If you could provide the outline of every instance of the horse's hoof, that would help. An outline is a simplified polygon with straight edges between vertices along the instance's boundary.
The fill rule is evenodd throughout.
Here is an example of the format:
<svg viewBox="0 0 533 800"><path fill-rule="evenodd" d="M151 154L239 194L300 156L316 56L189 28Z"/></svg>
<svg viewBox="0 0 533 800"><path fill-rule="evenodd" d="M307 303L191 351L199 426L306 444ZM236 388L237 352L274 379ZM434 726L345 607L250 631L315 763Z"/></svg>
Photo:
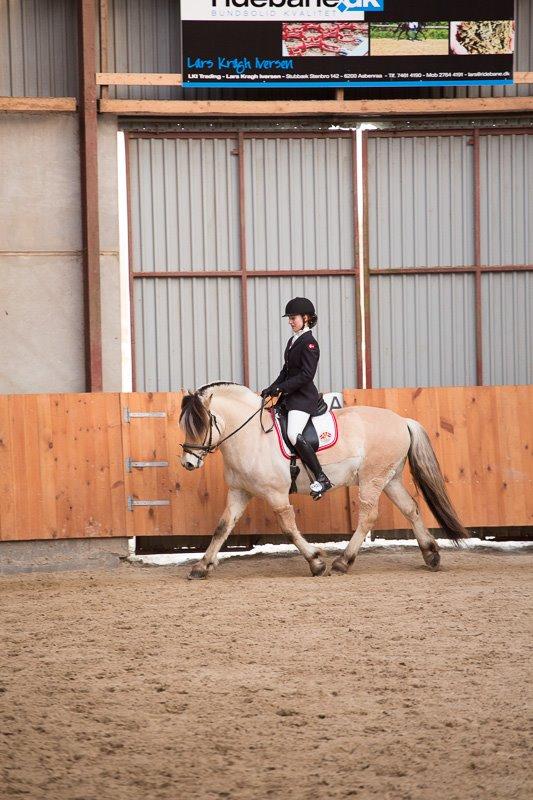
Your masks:
<svg viewBox="0 0 533 800"><path fill-rule="evenodd" d="M345 574L348 572L349 566L342 556L339 556L333 561L332 566L332 571L341 574Z"/></svg>
<svg viewBox="0 0 533 800"><path fill-rule="evenodd" d="M440 553L437 551L427 551L423 553L423 557L426 564L431 571L435 571L439 570L440 566Z"/></svg>
<svg viewBox="0 0 533 800"><path fill-rule="evenodd" d="M196 566L193 567L188 575L188 580L203 580L207 579L208 573L207 569L204 567L200 567Z"/></svg>
<svg viewBox="0 0 533 800"><path fill-rule="evenodd" d="M314 577L318 577L323 576L326 572L327 568L327 564L319 558L313 558L309 563L312 574Z"/></svg>

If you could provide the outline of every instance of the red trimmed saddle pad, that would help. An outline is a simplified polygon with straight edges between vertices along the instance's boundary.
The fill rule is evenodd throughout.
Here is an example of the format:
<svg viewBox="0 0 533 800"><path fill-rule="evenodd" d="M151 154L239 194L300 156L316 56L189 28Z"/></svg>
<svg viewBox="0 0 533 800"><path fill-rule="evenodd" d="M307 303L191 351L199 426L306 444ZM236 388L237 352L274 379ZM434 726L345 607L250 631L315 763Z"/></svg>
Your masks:
<svg viewBox="0 0 533 800"><path fill-rule="evenodd" d="M306 435L309 426L314 427L318 441L318 447L317 452L327 449L335 445L338 439L338 430L336 417L330 410L325 413L311 418L307 424L304 434L310 443L312 443L313 436ZM271 410L274 426L277 436L280 449L285 458L290 459L293 454L283 436L278 416L273 410Z"/></svg>

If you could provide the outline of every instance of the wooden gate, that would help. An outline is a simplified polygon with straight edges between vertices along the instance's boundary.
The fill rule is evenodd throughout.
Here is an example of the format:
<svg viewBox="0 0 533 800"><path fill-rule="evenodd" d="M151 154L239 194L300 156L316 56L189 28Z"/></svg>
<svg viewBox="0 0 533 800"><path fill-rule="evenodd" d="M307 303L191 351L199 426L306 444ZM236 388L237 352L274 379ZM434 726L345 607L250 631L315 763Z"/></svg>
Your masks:
<svg viewBox="0 0 533 800"><path fill-rule="evenodd" d="M54 539L123 536L126 529L126 514L122 452L122 430L118 394L84 394L14 395L0 397L0 539L8 540Z"/></svg>

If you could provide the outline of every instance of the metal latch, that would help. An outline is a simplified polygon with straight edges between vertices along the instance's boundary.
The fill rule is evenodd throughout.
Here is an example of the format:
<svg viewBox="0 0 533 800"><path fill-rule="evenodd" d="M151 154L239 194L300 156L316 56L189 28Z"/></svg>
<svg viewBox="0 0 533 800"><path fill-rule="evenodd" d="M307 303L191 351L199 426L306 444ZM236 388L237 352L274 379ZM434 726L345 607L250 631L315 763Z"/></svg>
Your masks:
<svg viewBox="0 0 533 800"><path fill-rule="evenodd" d="M129 423L132 418L166 418L167 414L163 411L142 412L138 412L130 411L129 407L124 407L123 412L123 419L125 423Z"/></svg>
<svg viewBox="0 0 533 800"><path fill-rule="evenodd" d="M133 468L137 468L141 469L148 468L156 468L160 467L164 468L169 466L169 461L134 461L131 457L127 457L125 461L126 469L127 473L131 473Z"/></svg>
<svg viewBox="0 0 533 800"><path fill-rule="evenodd" d="M133 511L136 506L148 507L155 506L170 506L170 500L140 500L136 499L132 496L128 496L128 510Z"/></svg>

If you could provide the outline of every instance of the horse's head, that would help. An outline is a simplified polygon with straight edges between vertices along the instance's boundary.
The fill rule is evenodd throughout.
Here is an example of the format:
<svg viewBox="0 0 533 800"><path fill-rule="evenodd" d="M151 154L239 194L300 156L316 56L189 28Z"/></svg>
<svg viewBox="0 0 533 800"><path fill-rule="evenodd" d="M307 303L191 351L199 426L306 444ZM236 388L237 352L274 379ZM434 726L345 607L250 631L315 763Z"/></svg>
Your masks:
<svg viewBox="0 0 533 800"><path fill-rule="evenodd" d="M179 424L185 435L185 439L181 461L182 466L189 470L193 470L202 466L206 455L215 448L221 437L221 419L210 409L212 393L189 392L182 399L181 411L179 420Z"/></svg>

